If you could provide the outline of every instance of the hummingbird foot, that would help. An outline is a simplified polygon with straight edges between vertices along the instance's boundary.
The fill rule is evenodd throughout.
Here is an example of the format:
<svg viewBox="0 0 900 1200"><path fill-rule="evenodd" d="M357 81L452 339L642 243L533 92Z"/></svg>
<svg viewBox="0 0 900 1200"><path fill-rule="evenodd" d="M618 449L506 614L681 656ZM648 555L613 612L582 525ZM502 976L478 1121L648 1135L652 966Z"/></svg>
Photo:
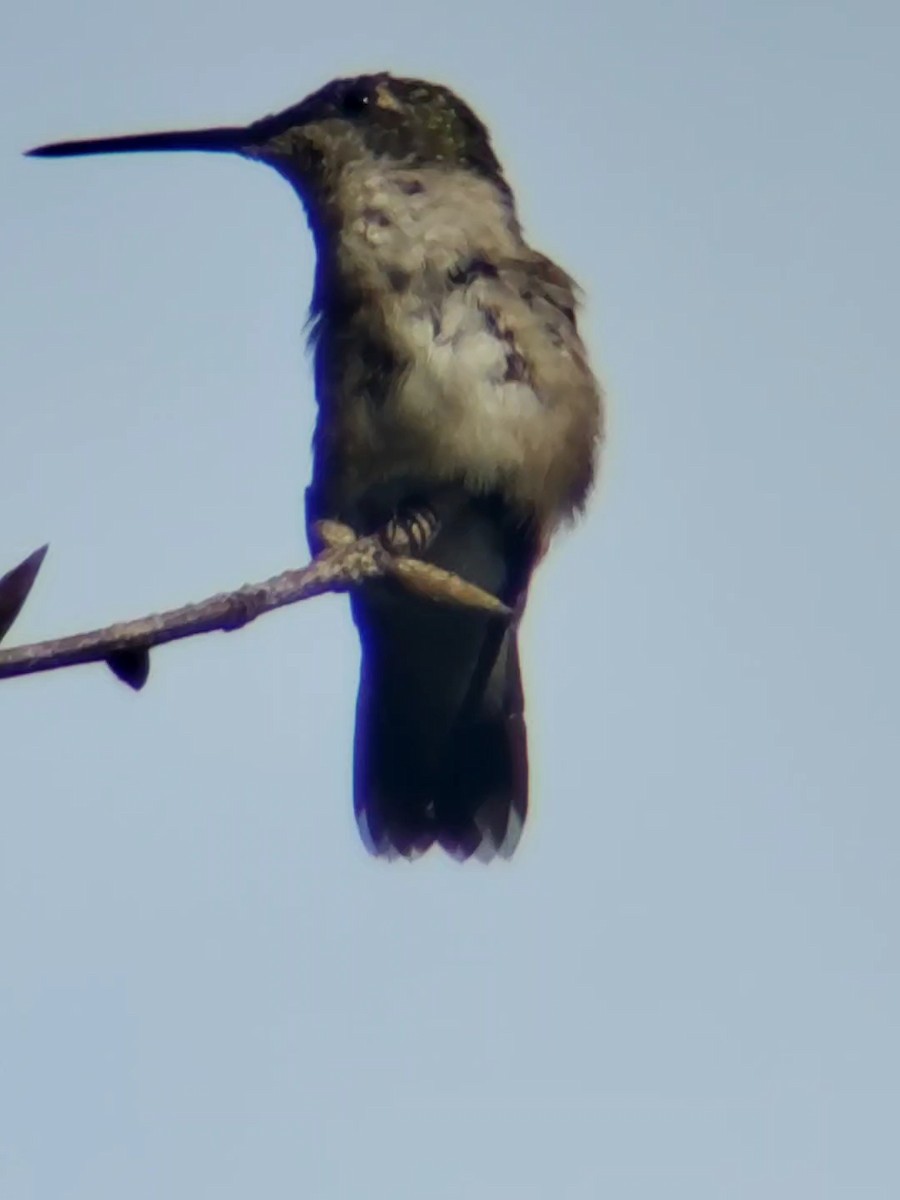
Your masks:
<svg viewBox="0 0 900 1200"><path fill-rule="evenodd" d="M441 522L435 510L424 503L401 508L381 530L378 535L385 549L394 554L416 557L422 556L439 532Z"/></svg>
<svg viewBox="0 0 900 1200"><path fill-rule="evenodd" d="M313 566L330 563L332 570L338 562L343 583L355 586L367 579L391 577L409 592L431 601L479 610L507 619L512 615L510 609L495 596L452 572L419 558L439 533L441 526L438 516L426 506L405 509L372 536L360 536L346 523L326 518L310 523L310 540L314 555Z"/></svg>

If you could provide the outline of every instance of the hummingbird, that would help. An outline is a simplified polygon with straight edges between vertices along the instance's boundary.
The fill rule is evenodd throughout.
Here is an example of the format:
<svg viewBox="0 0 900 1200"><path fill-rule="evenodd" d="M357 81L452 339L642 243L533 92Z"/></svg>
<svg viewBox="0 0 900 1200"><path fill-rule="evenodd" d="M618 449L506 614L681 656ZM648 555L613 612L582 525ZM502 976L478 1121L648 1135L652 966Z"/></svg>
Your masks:
<svg viewBox="0 0 900 1200"><path fill-rule="evenodd" d="M603 427L603 395L577 328L580 293L570 275L525 241L513 196L483 121L447 86L382 72L331 81L299 103L248 125L140 134L49 144L27 152L45 158L143 151L198 151L234 154L272 166L294 188L304 208L317 252L310 316L317 415L313 438L313 475L306 494L307 532L315 549L317 522L339 520L361 537L428 512L439 530L420 556L498 596L513 612L513 619L436 604L384 581L370 582L351 593L352 611L362 645L354 747L354 809L364 843L374 855L413 859L437 844L458 860L511 855L519 840L528 808L528 753L517 635L532 575L555 533L582 511L592 484Z"/></svg>

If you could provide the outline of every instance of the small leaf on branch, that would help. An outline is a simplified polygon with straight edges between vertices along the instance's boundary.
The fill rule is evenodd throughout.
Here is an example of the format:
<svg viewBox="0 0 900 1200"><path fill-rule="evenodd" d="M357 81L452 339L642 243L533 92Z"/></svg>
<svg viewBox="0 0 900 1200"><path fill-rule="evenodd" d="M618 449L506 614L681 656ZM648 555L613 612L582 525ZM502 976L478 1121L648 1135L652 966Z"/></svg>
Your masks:
<svg viewBox="0 0 900 1200"><path fill-rule="evenodd" d="M35 551L16 567L0 578L0 642L4 638L18 616L31 590L48 549L46 544Z"/></svg>
<svg viewBox="0 0 900 1200"><path fill-rule="evenodd" d="M150 666L150 657L149 650L145 648L115 650L107 657L106 662L110 669L117 678L133 689L137 691L143 688L149 676Z"/></svg>

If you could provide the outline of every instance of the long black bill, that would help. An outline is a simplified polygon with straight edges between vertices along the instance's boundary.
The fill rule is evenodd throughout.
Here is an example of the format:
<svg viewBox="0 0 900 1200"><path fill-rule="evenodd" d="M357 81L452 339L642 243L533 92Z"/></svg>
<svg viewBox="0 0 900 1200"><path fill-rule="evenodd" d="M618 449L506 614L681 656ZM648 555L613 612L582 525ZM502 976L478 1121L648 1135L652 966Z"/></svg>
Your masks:
<svg viewBox="0 0 900 1200"><path fill-rule="evenodd" d="M237 153L254 142L253 132L245 127L222 127L201 130L161 132L55 143L37 147L26 151L27 156L51 158L136 152L171 151L193 151Z"/></svg>

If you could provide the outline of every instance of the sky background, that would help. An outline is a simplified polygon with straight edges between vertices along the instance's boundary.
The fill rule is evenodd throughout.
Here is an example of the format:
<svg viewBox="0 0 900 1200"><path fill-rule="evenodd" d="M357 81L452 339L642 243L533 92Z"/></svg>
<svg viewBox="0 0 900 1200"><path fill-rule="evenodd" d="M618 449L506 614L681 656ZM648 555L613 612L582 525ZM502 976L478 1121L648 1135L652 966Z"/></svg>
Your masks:
<svg viewBox="0 0 900 1200"><path fill-rule="evenodd" d="M9 643L62 635L201 598L305 560L301 513L314 404L301 334L314 261L298 202L274 172L210 155L43 162L19 157L27 146L75 136L246 121L291 104L332 76L386 68L452 84L490 123L532 240L574 273L590 296L582 325L610 392L611 420L602 481L583 525L558 543L535 582L523 637L533 769L533 817L511 863L381 863L366 856L352 820L349 771L358 651L345 600L329 597L155 653L148 688L134 695L98 666L0 684L0 1196L3 1200L300 1197L383 1200L782 1200L900 1195L900 1057L898 673L898 369L900 8L886 3L516 3L512 0L334 5L49 0L7 12L0 55L0 571L49 539L51 554Z"/></svg>

